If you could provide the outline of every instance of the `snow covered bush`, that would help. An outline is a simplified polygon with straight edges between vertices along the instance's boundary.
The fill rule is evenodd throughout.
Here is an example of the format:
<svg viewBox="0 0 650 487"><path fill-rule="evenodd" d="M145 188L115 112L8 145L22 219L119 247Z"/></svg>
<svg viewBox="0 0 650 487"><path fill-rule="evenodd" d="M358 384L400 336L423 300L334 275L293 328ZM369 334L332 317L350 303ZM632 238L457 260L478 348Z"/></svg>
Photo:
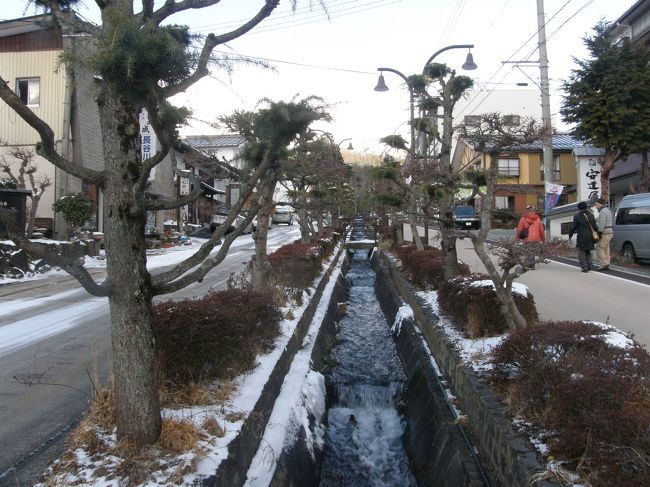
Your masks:
<svg viewBox="0 0 650 487"><path fill-rule="evenodd" d="M593 486L640 487L650 485L650 356L642 346L613 327L599 323L570 321L545 323L514 331L494 350L491 382L513 414L522 416L538 430L544 432L550 455L556 458L569 459L567 467L577 472Z"/></svg>
<svg viewBox="0 0 650 487"><path fill-rule="evenodd" d="M507 331L507 324L500 307L492 282L487 276L480 274L472 274L468 276L461 276L451 280L442 282L439 291L439 302L441 309L450 319L454 325L460 328L471 338L499 335ZM531 324L538 322L538 315L534 299L525 286L513 282L513 295L515 303L526 321Z"/></svg>

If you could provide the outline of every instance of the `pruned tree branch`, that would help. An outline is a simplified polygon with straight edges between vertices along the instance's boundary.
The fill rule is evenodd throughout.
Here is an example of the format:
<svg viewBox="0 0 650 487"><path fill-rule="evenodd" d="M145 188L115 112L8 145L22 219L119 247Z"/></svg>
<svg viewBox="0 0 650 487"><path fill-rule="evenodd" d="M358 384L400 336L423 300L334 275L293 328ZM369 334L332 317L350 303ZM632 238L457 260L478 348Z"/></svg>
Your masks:
<svg viewBox="0 0 650 487"><path fill-rule="evenodd" d="M161 198L154 200L148 200L145 204L145 209L151 211L166 210L175 209L185 205L187 205L197 200L200 196L203 193L199 190L193 192L188 195L185 195L179 198Z"/></svg>
<svg viewBox="0 0 650 487"><path fill-rule="evenodd" d="M221 262L227 253L231 238L233 234L239 235L248 224L247 222L240 231L239 227L227 237L217 255L213 258L208 260L192 273L185 275L182 280L173 281L186 272L201 263L210 253L216 244L223 236L242 208L244 203L261 177L270 166L272 161L272 151L278 149L267 149L264 159L242 188L242 192L238 201L232 208L226 221L216 229L210 240L204 243L198 251L187 259L168 271L152 277L152 285L154 289L154 295L163 294L180 289L190 284L195 280L200 280L211 269ZM250 211L249 216L248 222L252 220L254 212Z"/></svg>
<svg viewBox="0 0 650 487"><path fill-rule="evenodd" d="M106 279L103 283L97 284L89 273L84 267L81 259L75 259L51 252L44 246L38 243L34 243L23 237L15 237L13 240L16 246L24 250L29 254L42 259L47 263L61 268L77 279L87 292L93 295L103 297L111 295L112 285L110 279Z"/></svg>
<svg viewBox="0 0 650 487"><path fill-rule="evenodd" d="M177 84L166 87L163 91L164 96L167 98L182 92L186 90L200 79L209 74L207 67L213 49L218 45L226 43L241 36L255 27L263 20L271 14L274 9L278 6L280 0L266 0L265 4L255 16L237 29L218 36L213 34L207 36L195 69L193 73L182 81ZM158 12L154 13L153 19L158 23L173 13L191 8L200 8L209 5L217 4L219 0L185 0L177 4L170 0L168 0L165 4L159 11L168 8L165 12L161 13L162 18L158 20Z"/></svg>

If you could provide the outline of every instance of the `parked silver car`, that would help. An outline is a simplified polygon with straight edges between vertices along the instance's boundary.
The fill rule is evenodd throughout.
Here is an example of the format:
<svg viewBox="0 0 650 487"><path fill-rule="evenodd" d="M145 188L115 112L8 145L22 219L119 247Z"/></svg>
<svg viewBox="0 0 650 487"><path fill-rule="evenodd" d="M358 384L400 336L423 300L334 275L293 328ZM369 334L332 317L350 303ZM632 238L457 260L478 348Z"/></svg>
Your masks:
<svg viewBox="0 0 650 487"><path fill-rule="evenodd" d="M229 215L229 210L226 208L221 208L216 211L211 220L210 227L210 231L214 232L218 226L221 226L225 222ZM234 231L235 227L238 226L244 222L247 216L240 214L238 214L233 222L229 227L226 232L227 233ZM251 233L255 230L252 222L250 222L246 227L242 233Z"/></svg>
<svg viewBox="0 0 650 487"><path fill-rule="evenodd" d="M621 201L618 206L613 227L614 235L612 242L612 246L615 251L619 252L623 259L629 262L633 262L639 259L650 259L650 193L644 193L625 196Z"/></svg>
<svg viewBox="0 0 650 487"><path fill-rule="evenodd" d="M272 214L272 219L271 217L272 222L277 224L281 223L285 223L288 225L293 225L294 221L293 211L291 207L285 206L276 206Z"/></svg>

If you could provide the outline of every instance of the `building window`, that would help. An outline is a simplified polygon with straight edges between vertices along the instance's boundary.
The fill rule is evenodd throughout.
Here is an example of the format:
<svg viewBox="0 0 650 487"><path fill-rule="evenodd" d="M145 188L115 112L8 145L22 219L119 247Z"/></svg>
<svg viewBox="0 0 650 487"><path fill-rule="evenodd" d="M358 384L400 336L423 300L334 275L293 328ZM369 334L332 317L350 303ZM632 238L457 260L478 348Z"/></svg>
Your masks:
<svg viewBox="0 0 650 487"><path fill-rule="evenodd" d="M515 206L515 201L514 196L495 196L495 209L502 210L514 210Z"/></svg>
<svg viewBox="0 0 650 487"><path fill-rule="evenodd" d="M552 181L560 181L561 176L560 165L560 159L559 154L558 156L554 156L553 161L553 166ZM544 174L543 157L540 164L540 180L545 181Z"/></svg>
<svg viewBox="0 0 650 487"><path fill-rule="evenodd" d="M515 176L519 176L519 159L515 158L498 158L498 173L503 176L511 177Z"/></svg>
<svg viewBox="0 0 650 487"><path fill-rule="evenodd" d="M16 80L16 93L26 106L39 106L40 102L40 78L24 78Z"/></svg>

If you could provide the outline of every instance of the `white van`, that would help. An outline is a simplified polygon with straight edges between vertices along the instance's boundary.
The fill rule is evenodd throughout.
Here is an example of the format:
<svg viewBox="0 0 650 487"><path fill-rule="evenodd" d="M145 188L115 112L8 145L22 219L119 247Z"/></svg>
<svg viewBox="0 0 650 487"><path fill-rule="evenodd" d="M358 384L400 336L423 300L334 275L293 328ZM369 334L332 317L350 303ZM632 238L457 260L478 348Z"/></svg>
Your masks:
<svg viewBox="0 0 650 487"><path fill-rule="evenodd" d="M625 261L629 262L633 262L639 259L650 259L650 193L645 193L625 196L619 204L617 209L613 227L614 235L612 242L613 249L618 252Z"/></svg>

